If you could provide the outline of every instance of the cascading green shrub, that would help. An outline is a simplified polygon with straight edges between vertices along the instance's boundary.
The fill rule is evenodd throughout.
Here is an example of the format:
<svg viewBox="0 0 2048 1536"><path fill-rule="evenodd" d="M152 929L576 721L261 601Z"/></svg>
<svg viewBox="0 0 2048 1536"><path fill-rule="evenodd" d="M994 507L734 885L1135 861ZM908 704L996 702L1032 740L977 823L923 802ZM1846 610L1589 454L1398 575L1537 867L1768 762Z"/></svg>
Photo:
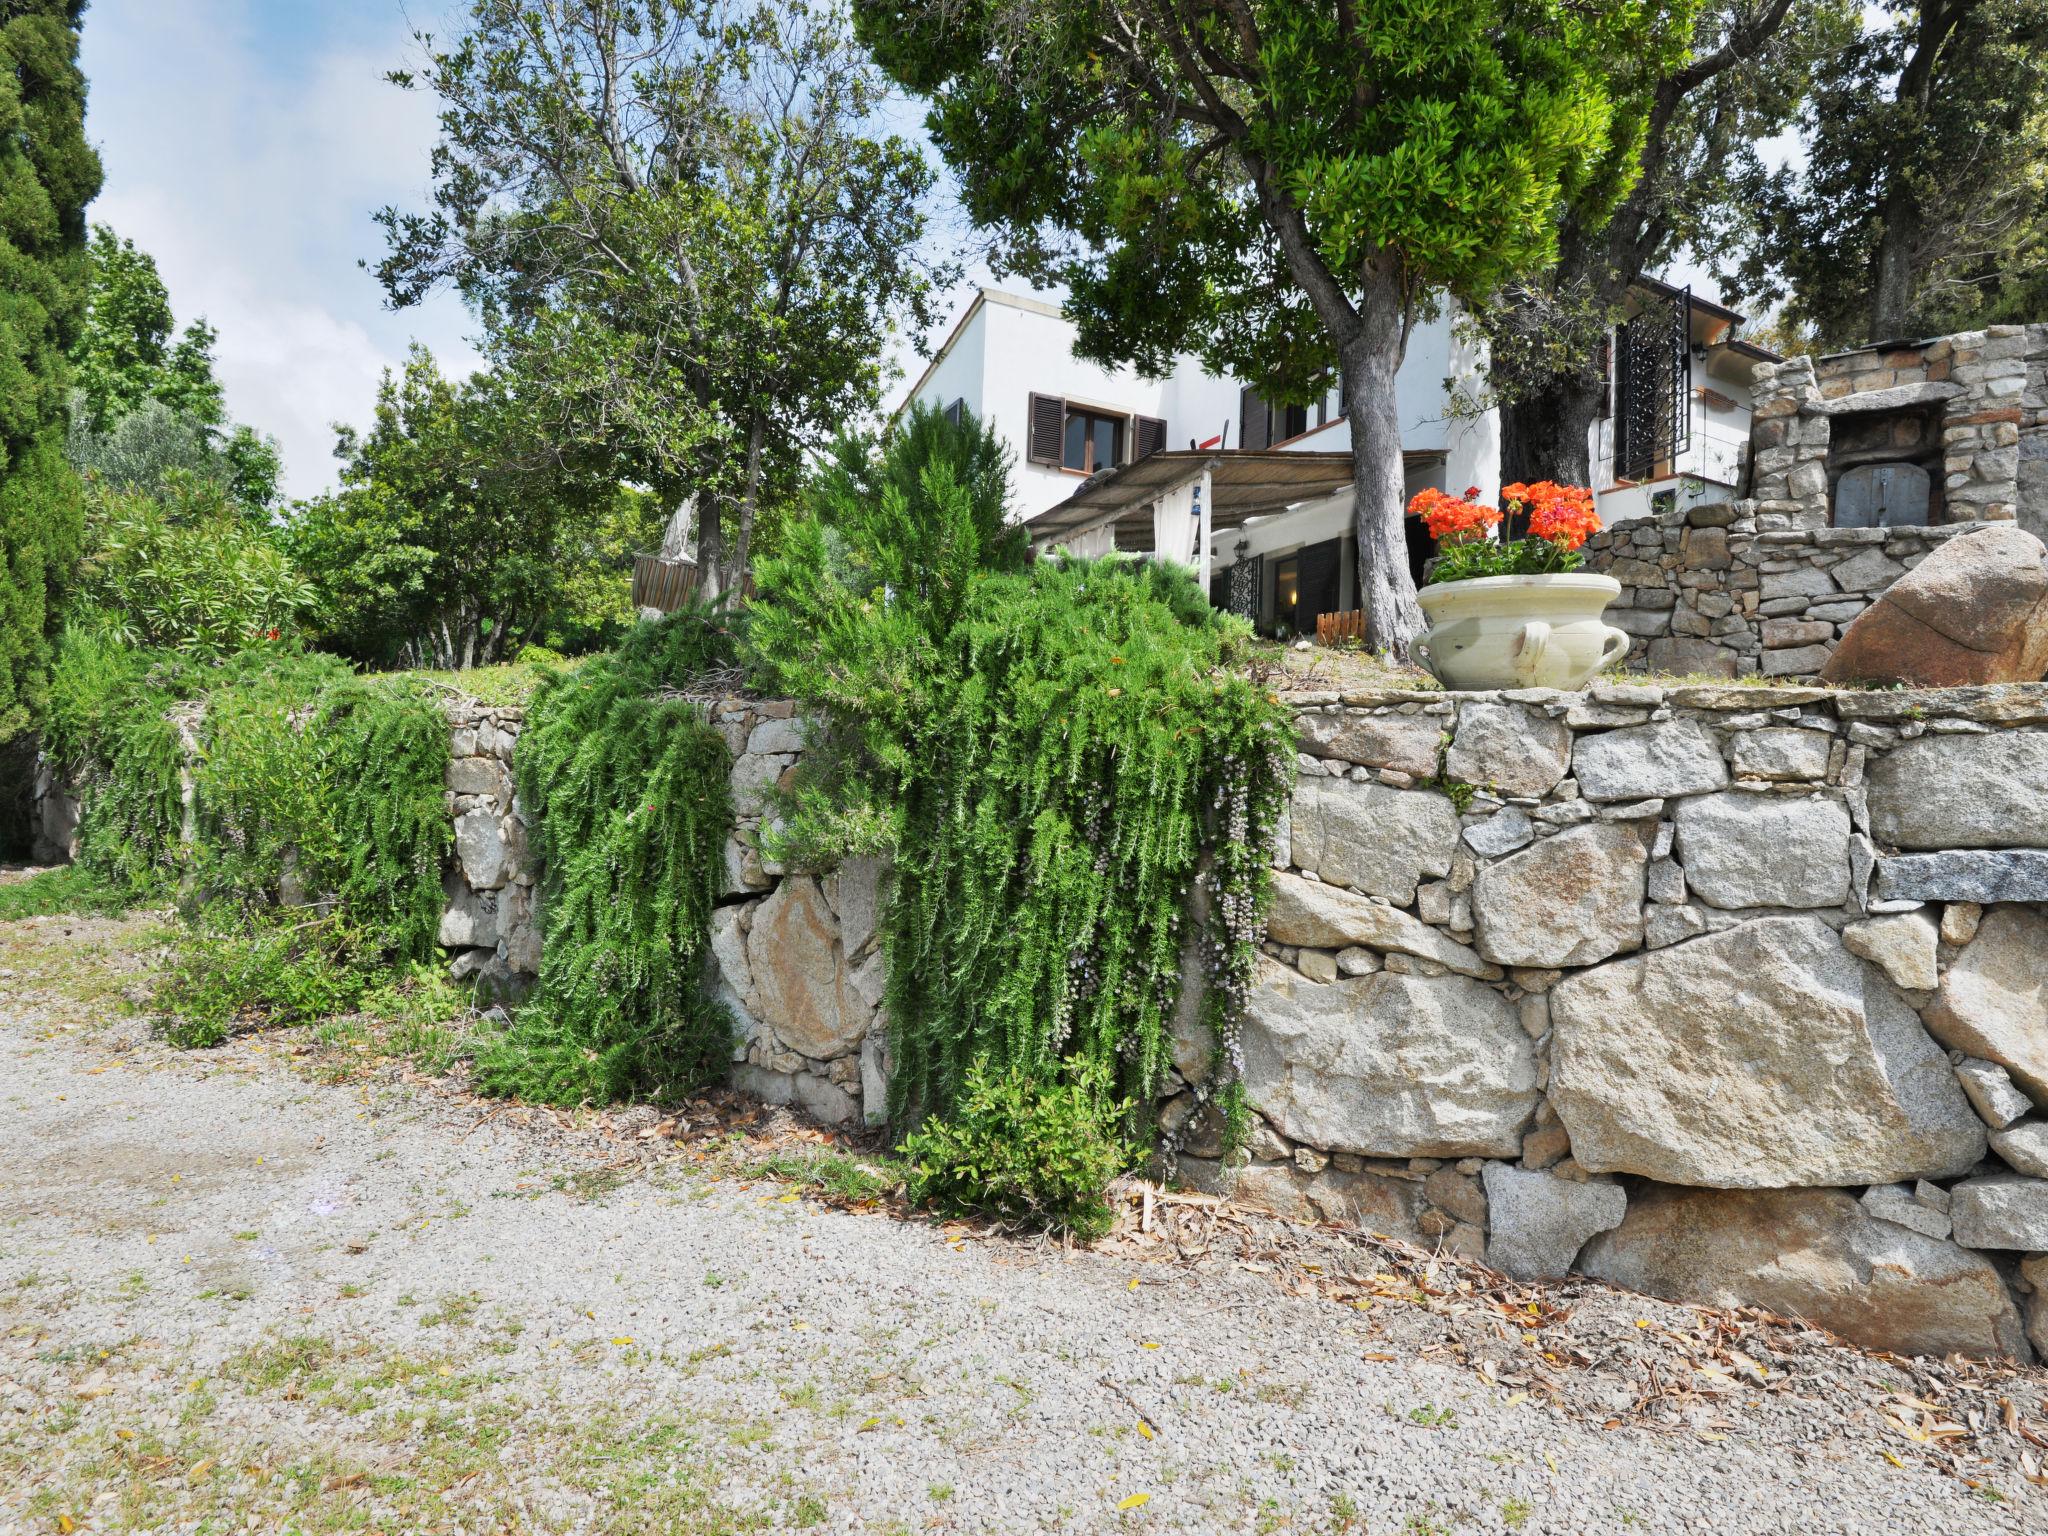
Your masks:
<svg viewBox="0 0 2048 1536"><path fill-rule="evenodd" d="M711 913L723 879L725 842L731 831L730 754L702 704L685 691L708 672L731 667L733 644L717 612L697 608L639 627L618 651L545 680L529 707L514 766L541 876L542 961L537 987L506 1033L479 1052L476 1079L484 1090L570 1104L688 1091L721 1074L729 1061L735 1023L703 986Z"/></svg>
<svg viewBox="0 0 2048 1536"><path fill-rule="evenodd" d="M986 470L987 427L971 422L896 436L864 476L844 469L853 452L843 444L777 559L763 562L748 638L769 685L803 698L827 719L830 750L808 755L774 851L809 863L881 848L894 857L893 895L886 920L892 1118L906 1127L957 1115L970 1070L1082 1087L1104 1127L1140 1141L1146 1106L1167 1077L1193 886L1206 881L1208 919L1199 935L1214 1060L1196 1094L1219 1103L1233 1136L1243 1135L1238 1036L1270 886L1269 849L1286 797L1292 742L1283 710L1234 668L1249 629L1212 610L1186 574L1166 565L1048 558L1023 571L1002 528L1003 484Z"/></svg>
<svg viewBox="0 0 2048 1536"><path fill-rule="evenodd" d="M447 721L426 689L406 678L360 678L336 658L267 645L210 665L129 649L93 633L74 633L59 646L47 747L84 785L79 867L110 902L161 899L176 890L191 916L158 997L177 1040L201 1044L222 1038L244 1017L291 1022L349 1003L377 967L434 959L441 902L440 867L452 835L442 800L449 752ZM182 776L190 773L192 835L186 840Z"/></svg>
<svg viewBox="0 0 2048 1536"><path fill-rule="evenodd" d="M896 1065L891 1107L910 1117L948 1109L976 1060L1053 1079L1065 1062L1099 1070L1104 1105L1149 1103L1170 1066L1190 899L1206 853L1214 891L1212 932L1200 936L1219 1055L1207 1087L1220 1092L1237 1077L1236 1025L1251 970L1270 875L1266 854L1285 797L1286 725L1277 705L1227 668L1244 631L1214 615L1182 572L1114 561L1043 561L1027 575L994 577L976 588L943 651L954 685L928 724L906 783L888 942L888 1003Z"/></svg>
<svg viewBox="0 0 2048 1536"><path fill-rule="evenodd" d="M1100 1068L1083 1068L1060 1080L1017 1064L998 1072L978 1062L966 1071L947 1119L932 1119L905 1139L900 1150L910 1166L905 1183L911 1200L948 1215L984 1213L1006 1222L1092 1240L1109 1232L1115 1215L1104 1195L1105 1186L1129 1163L1130 1151L1105 1129L1105 1121L1125 1118L1120 1112L1104 1116L1105 1086Z"/></svg>

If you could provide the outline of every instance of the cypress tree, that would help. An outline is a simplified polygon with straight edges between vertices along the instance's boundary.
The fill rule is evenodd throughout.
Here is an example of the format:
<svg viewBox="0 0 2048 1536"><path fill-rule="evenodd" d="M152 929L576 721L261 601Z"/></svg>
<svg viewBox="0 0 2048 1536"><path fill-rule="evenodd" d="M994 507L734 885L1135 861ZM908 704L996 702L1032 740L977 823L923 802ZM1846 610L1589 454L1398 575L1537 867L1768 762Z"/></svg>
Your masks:
<svg viewBox="0 0 2048 1536"><path fill-rule="evenodd" d="M0 743L18 737L32 721L46 689L49 649L63 584L78 556L82 514L78 484L63 452L68 375L65 359L82 323L86 286L86 206L101 187L101 165L84 134L85 81L77 62L79 27L86 0L0 0Z"/></svg>

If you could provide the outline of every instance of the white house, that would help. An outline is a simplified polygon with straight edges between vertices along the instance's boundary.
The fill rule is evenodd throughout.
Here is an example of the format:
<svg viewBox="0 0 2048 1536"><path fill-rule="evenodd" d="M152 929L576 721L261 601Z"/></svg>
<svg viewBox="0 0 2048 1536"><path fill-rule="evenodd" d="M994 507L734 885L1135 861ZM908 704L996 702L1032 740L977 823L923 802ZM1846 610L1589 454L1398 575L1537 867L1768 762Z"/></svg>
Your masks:
<svg viewBox="0 0 2048 1536"><path fill-rule="evenodd" d="M1163 553L1193 563L1216 603L1244 613L1268 631L1314 633L1318 615L1355 608L1355 547L1351 532L1350 431L1335 388L1310 407L1280 407L1184 355L1166 377L1148 380L1129 368L1108 369L1075 356L1075 330L1055 303L985 287L977 291L898 409L921 403L991 421L1016 454L1016 513L1040 546ZM1609 409L1590 443L1602 516L1610 523L1650 514L1682 498L1724 496L1739 482L1748 433L1750 369L1773 355L1734 339L1742 317L1660 283L1647 283L1632 299L1630 317L1611 340ZM1416 326L1396 382L1408 495L1429 486L1495 498L1500 486L1498 418L1454 410L1454 394L1476 393L1484 360L1443 316ZM1409 555L1418 572L1431 551L1426 535L1412 525ZM1278 455L1308 455L1285 469L1272 467Z"/></svg>

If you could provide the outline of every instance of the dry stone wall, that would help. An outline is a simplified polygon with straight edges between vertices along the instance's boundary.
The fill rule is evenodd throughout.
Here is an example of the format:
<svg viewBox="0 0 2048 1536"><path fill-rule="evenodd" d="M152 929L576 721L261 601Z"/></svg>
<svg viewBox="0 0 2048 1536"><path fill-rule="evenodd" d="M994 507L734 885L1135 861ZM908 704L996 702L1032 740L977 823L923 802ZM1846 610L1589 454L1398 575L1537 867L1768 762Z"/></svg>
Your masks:
<svg viewBox="0 0 2048 1536"><path fill-rule="evenodd" d="M1604 618L1634 637L1627 664L1657 672L1730 678L1754 674L1793 681L1817 678L1847 627L1889 587L1941 543L1981 524L1957 523L1922 527L1761 529L1757 502L1737 501L1676 510L1604 530L1587 542L1587 568L1616 578L1623 590Z"/></svg>
<svg viewBox="0 0 2048 1536"><path fill-rule="evenodd" d="M1578 1272L1681 1300L1767 1306L1892 1351L2048 1354L2048 685L1910 692L1606 683L1582 692L1296 694L1299 777L1276 855L1274 906L1243 1039L1253 1118L1248 1162L1225 1168L1218 1124L1194 1102L1208 1043L1186 1027L1160 1119L1180 1140L1179 1177L1292 1215L1364 1225L1537 1278ZM803 730L785 702L730 698L712 712L734 755L735 831L713 929L713 982L741 1023L734 1078L742 1088L839 1124L880 1119L886 1096L880 866L864 861L821 876L786 873L758 853L767 796L803 751ZM443 933L456 971L517 987L539 963L531 859L510 772L517 712L455 708L448 806L458 828Z"/></svg>
<svg viewBox="0 0 2048 1536"><path fill-rule="evenodd" d="M820 1120L835 1124L858 1121L869 1108L878 1119L886 1097L884 1037L877 1025L883 971L875 937L881 866L865 859L823 876L789 875L759 852L759 834L770 791L786 777L803 749L803 729L790 702L731 696L710 706L710 718L730 749L735 828L725 854L725 894L712 922L713 986L741 1026L733 1060L737 1085L773 1102L799 1104ZM455 828L454 849L443 879L446 899L439 936L456 979L475 977L487 996L516 998L530 988L539 970L541 947L535 868L511 769L523 712L456 699L446 706L452 732L446 803Z"/></svg>
<svg viewBox="0 0 2048 1536"><path fill-rule="evenodd" d="M1581 693L1298 695L1299 775L1244 1047L1254 1124L1250 1163L1231 1177L1212 1122L1187 1127L1183 1176L1290 1213L1365 1225L1535 1277L1581 1272L1678 1299L1770 1305L1884 1349L2026 1354L2048 1340L2048 686L1922 692L1612 684ZM1194 1104L1183 1094L1163 1114L1182 1127Z"/></svg>

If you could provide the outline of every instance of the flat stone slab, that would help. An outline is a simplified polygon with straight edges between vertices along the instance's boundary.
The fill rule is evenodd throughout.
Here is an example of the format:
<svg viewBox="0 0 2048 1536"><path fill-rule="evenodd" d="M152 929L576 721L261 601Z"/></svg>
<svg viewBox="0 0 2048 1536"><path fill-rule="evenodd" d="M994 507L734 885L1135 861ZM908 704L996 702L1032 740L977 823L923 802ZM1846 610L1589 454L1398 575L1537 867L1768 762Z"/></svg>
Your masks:
<svg viewBox="0 0 2048 1536"><path fill-rule="evenodd" d="M1573 746L1572 767L1584 798L1597 801L1626 801L1704 793L1723 788L1730 782L1727 767L1711 733L1692 719L1676 719L1579 737Z"/></svg>
<svg viewBox="0 0 2048 1536"><path fill-rule="evenodd" d="M2002 902L2048 902L2048 850L1959 850L1945 852L1906 854L1880 858L1876 866L1874 895L1880 901L1974 902L1985 905Z"/></svg>
<svg viewBox="0 0 2048 1536"><path fill-rule="evenodd" d="M1903 743L1878 757L1869 769L1869 807L1872 833L1879 841L1906 850L2048 848L2048 732L2014 730L1975 734L1925 736Z"/></svg>
<svg viewBox="0 0 2048 1536"><path fill-rule="evenodd" d="M1675 811L1676 849L1691 894L1709 905L1725 909L1760 907L1809 908L1841 906L1849 897L1851 818L1841 801L1823 798L1777 798L1737 790L1684 800Z"/></svg>

